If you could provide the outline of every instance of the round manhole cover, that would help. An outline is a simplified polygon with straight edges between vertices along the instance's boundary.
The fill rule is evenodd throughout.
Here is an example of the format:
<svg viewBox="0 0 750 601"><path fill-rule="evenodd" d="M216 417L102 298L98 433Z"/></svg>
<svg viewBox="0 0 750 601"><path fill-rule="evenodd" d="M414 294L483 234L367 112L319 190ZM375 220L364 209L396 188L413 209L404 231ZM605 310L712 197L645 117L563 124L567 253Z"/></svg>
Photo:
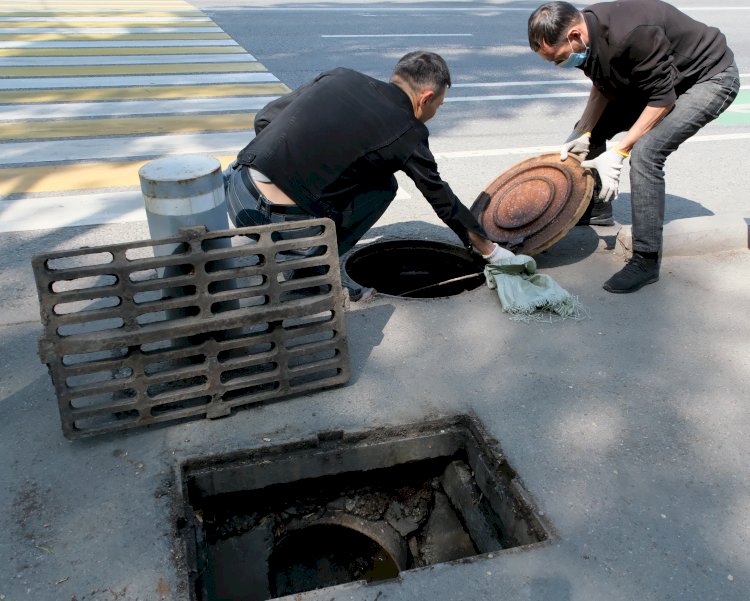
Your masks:
<svg viewBox="0 0 750 601"><path fill-rule="evenodd" d="M406 240L393 240L373 243L351 253L344 263L345 274L359 285L374 289L382 294L412 298L433 298L451 296L479 287L485 281L483 271L485 262L462 247L434 241Z"/></svg>
<svg viewBox="0 0 750 601"><path fill-rule="evenodd" d="M490 239L510 248L517 253L533 255L545 250L563 237L576 223L585 211L590 201L594 185L594 179L590 172L582 168L577 157L570 155L566 161L561 161L557 152L532 158L518 163L500 175L484 190L473 204L471 211L482 225Z"/></svg>

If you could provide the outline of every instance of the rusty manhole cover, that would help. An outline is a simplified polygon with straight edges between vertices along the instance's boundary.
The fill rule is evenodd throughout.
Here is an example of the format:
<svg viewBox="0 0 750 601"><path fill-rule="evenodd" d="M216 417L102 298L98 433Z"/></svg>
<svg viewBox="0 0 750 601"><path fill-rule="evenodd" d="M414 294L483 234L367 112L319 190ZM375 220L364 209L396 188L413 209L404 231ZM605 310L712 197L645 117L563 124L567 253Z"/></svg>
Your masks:
<svg viewBox="0 0 750 601"><path fill-rule="evenodd" d="M560 161L559 153L550 153L522 161L498 176L480 195L470 209L483 226L488 237L492 240L510 248L515 252L530 255L538 254L560 240L576 223L585 211L591 198L595 181L591 173L580 166L580 160L570 154L566 161Z"/></svg>

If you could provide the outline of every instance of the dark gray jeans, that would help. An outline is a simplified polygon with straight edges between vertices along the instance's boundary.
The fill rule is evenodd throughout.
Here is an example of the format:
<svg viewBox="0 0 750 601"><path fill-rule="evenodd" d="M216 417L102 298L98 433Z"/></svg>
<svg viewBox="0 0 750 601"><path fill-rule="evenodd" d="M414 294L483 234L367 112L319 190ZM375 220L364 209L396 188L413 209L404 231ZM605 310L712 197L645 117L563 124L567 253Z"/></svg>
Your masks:
<svg viewBox="0 0 750 601"><path fill-rule="evenodd" d="M340 210L333 218L336 225L337 242L339 257L350 250L384 213L396 195L398 185L394 176L390 176L386 181L352 189L351 198L344 209ZM227 196L229 216L234 224L238 227L267 224L272 222L297 221L315 218L309 214L284 214L272 212L268 214L260 205L258 189L248 190L238 168L234 171L231 167L224 171L225 189Z"/></svg>
<svg viewBox="0 0 750 601"><path fill-rule="evenodd" d="M696 84L679 94L673 109L659 124L640 138L632 149L630 157L630 175L632 218L633 250L640 252L659 252L661 248L665 201L664 167L667 157L705 125L718 117L736 98L740 85L738 70L735 63L723 72L702 83ZM646 105L615 101L610 103L592 132L591 150L587 158L594 158L606 150L606 142L618 133L630 129Z"/></svg>

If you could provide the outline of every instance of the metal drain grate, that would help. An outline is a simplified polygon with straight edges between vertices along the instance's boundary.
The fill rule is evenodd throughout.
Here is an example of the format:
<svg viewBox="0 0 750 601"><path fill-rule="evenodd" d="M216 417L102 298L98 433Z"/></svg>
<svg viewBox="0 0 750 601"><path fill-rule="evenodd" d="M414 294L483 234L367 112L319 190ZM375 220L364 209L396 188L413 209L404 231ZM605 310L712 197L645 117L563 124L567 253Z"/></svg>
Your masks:
<svg viewBox="0 0 750 601"><path fill-rule="evenodd" d="M340 274L334 224L328 218L300 222L275 224L209 233L203 227L182 229L178 237L79 249L36 256L32 262L38 290L44 335L39 341L40 357L48 366L57 393L63 432L69 439L198 416L213 418L229 415L231 408L346 383L350 375Z"/></svg>

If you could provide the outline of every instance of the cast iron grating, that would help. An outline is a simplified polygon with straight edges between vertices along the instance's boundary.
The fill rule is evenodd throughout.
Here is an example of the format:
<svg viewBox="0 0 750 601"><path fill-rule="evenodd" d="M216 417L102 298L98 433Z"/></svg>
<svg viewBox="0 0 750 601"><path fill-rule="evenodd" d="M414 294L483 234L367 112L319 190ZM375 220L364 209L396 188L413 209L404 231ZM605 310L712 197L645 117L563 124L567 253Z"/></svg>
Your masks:
<svg viewBox="0 0 750 601"><path fill-rule="evenodd" d="M69 439L199 416L213 418L229 415L233 408L342 384L349 380L349 362L335 229L330 219L317 219L208 233L203 227L182 229L179 236L51 253L34 257L32 263L37 285L44 333L39 342L40 357L48 366L57 394L63 432Z"/></svg>

